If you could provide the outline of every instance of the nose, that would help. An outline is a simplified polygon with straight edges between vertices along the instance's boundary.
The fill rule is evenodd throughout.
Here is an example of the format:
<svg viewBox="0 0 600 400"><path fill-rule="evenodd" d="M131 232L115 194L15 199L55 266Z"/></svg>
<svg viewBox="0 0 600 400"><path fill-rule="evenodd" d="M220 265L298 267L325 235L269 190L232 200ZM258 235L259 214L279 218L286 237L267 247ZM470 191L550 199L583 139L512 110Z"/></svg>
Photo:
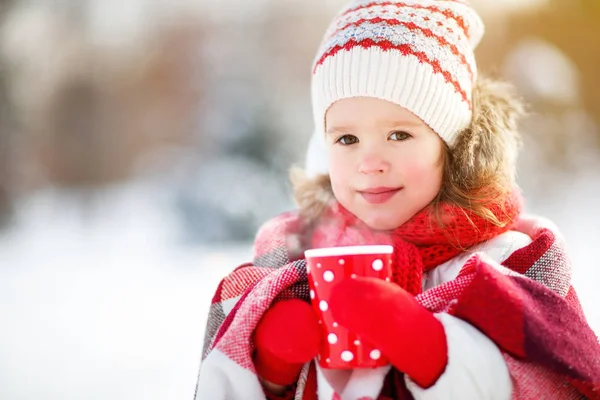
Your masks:
<svg viewBox="0 0 600 400"><path fill-rule="evenodd" d="M390 164L382 154L374 149L364 152L364 154L360 156L359 167L359 172L363 174L369 175L380 174L387 172L390 168Z"/></svg>

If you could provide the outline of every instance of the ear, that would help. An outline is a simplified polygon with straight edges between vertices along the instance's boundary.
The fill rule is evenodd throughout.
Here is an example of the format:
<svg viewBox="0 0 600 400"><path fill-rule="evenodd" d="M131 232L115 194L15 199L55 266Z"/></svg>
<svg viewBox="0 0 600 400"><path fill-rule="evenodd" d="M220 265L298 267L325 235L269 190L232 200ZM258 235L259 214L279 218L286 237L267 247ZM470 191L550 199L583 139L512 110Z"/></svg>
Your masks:
<svg viewBox="0 0 600 400"><path fill-rule="evenodd" d="M519 119L524 115L524 106L520 99L515 95L513 87L507 83L480 77L473 93L473 117L470 126L458 134L454 142L450 147L454 165L453 171L459 173L462 178L467 177L473 178L471 183L475 185L491 175L502 174L508 184L514 183L516 171L516 161L521 142L517 127ZM465 186L470 186L468 181Z"/></svg>

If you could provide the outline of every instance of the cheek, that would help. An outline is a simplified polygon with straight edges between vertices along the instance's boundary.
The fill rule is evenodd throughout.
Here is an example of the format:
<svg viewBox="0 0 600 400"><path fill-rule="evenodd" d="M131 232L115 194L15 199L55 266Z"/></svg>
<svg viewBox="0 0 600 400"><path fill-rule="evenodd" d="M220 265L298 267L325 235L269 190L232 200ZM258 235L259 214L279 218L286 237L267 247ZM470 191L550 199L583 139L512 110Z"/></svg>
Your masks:
<svg viewBox="0 0 600 400"><path fill-rule="evenodd" d="M405 173L405 178L412 182L425 187L435 187L440 188L442 180L442 166L439 162L439 158L431 157L426 158L416 158L412 160L412 162L406 164L403 170Z"/></svg>
<svg viewBox="0 0 600 400"><path fill-rule="evenodd" d="M349 162L339 155L332 151L329 158L329 172L332 184L334 188L343 186L345 182L349 182L348 181L350 174Z"/></svg>
<svg viewBox="0 0 600 400"><path fill-rule="evenodd" d="M435 166L428 162L426 162L422 159L414 158L411 162L407 162L402 170L406 173L411 180L418 180L424 177L433 175L435 172Z"/></svg>
<svg viewBox="0 0 600 400"><path fill-rule="evenodd" d="M346 176L347 172L342 168L338 169L329 167L330 176L331 184L334 195L338 200L344 197L344 193L347 191L348 183L348 177Z"/></svg>

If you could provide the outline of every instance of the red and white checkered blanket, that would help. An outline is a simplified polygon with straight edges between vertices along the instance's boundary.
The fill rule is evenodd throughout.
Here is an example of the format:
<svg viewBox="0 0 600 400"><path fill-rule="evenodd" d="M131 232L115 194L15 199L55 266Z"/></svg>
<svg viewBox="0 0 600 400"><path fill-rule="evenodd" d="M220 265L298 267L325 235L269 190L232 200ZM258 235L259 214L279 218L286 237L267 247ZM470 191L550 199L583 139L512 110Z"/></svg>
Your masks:
<svg viewBox="0 0 600 400"><path fill-rule="evenodd" d="M480 254L475 254L467 261L456 279L428 290L417 296L417 300L433 313L445 312L469 322L493 340L503 353L513 382L513 399L538 399L545 398L568 399L600 399L600 345L596 336L587 323L571 283L571 267L561 236L545 220L522 216L515 228L527 234L534 240L531 244L516 251L500 265ZM221 282L214 296L210 310L196 395L196 399L211 400L266 399L252 363L252 331L275 298L309 298L306 270L299 238L299 220L296 212L281 215L265 224L256 237L254 262L239 267ZM296 387L295 400L313 400L317 398L314 363L305 367ZM393 378L397 371L392 371L381 391L380 399L397 399L410 397L401 386L401 379Z"/></svg>

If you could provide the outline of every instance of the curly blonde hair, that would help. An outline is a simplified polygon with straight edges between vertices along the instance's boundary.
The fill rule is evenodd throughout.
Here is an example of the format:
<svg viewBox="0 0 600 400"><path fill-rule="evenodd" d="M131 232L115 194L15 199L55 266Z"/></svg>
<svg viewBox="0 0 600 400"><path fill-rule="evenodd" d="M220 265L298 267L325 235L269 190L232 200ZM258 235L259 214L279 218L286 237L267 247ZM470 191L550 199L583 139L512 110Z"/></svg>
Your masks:
<svg viewBox="0 0 600 400"><path fill-rule="evenodd" d="M456 205L463 210L472 212L497 226L505 226L509 220L504 217L503 206L505 198L515 189L517 155L521 145L521 138L517 129L518 120L525 114L524 105L516 95L511 85L501 81L480 77L473 91L473 115L471 125L459 133L451 147L446 145L442 153L443 177L441 190L430 205L431 215L443 226L441 204ZM294 166L289 173L293 188L295 201L299 208L301 216L309 223L315 220L334 199L329 175L308 176L303 169Z"/></svg>

